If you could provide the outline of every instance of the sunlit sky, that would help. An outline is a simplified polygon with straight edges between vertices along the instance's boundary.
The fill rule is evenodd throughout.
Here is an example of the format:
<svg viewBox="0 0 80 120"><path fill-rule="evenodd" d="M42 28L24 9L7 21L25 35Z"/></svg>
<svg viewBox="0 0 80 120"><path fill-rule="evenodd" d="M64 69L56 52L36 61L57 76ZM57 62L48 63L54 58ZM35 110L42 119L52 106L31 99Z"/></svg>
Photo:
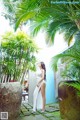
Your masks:
<svg viewBox="0 0 80 120"><path fill-rule="evenodd" d="M41 49L37 56L38 60L42 61L46 61L44 60L49 61L52 57L53 56L57 54L62 52L68 48L67 42L66 44L64 41L63 36L58 33L56 34L55 38L54 45L50 47L47 46L45 42L45 34L41 32L34 38L36 42ZM9 21L5 19L2 15L2 12L4 12L4 10L2 6L0 6L0 34L1 36L4 32L12 30L11 26L9 25ZM28 31L26 29L25 27L25 31Z"/></svg>
<svg viewBox="0 0 80 120"><path fill-rule="evenodd" d="M11 29L11 27L9 25L9 21L8 20L4 20L6 19L1 15L4 13L4 9L2 5L2 2L0 0L0 35L7 31Z"/></svg>

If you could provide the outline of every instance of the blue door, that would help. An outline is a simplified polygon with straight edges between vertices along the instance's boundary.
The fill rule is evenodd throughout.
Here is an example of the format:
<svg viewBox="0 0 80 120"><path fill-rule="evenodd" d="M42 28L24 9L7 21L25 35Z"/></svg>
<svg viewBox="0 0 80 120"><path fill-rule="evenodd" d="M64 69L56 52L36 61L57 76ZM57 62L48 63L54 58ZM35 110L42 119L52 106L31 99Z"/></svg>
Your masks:
<svg viewBox="0 0 80 120"><path fill-rule="evenodd" d="M48 63L47 62L46 69L46 104L52 103L55 102L55 92L54 79L54 74L52 69L51 68L50 64Z"/></svg>

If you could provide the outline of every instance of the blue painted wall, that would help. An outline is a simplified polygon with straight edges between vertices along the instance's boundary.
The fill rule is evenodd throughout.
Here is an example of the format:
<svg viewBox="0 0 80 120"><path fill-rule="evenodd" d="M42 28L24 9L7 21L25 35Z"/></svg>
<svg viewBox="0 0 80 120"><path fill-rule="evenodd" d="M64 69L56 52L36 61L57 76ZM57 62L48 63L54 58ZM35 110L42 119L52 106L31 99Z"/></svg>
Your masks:
<svg viewBox="0 0 80 120"><path fill-rule="evenodd" d="M55 102L55 92L54 79L54 75L53 70L52 70L50 65L48 63L46 66L46 104L52 103Z"/></svg>

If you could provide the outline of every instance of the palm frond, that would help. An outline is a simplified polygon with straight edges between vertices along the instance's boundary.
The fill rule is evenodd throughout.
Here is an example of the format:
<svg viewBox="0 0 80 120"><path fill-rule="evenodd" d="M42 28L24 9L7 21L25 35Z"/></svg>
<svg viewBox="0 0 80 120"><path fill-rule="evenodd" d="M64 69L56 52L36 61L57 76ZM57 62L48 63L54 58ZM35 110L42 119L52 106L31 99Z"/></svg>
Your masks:
<svg viewBox="0 0 80 120"><path fill-rule="evenodd" d="M51 63L52 63L52 67L54 70L58 70L57 69L58 62L60 59L67 58L66 61L63 62L65 62L74 60L75 61L76 60L79 64L80 62L80 40L77 40L73 46L67 50L62 53L57 55L53 57Z"/></svg>
<svg viewBox="0 0 80 120"><path fill-rule="evenodd" d="M15 29L17 29L21 23L29 20L34 21L33 23L35 23L33 30L33 34L37 34L38 31L42 28L44 28L46 30L47 36L47 42L51 44L55 43L54 42L54 39L55 35L58 30L62 30L65 34L65 38L68 43L69 46L71 39L72 41L73 36L76 35L77 31L79 31L80 27L80 21L79 23L80 17L80 6L79 4L73 5L75 4L61 4L63 5L57 4L53 4L53 1L49 0L23 0L25 1L20 0L16 6L15 13L14 11L13 15L15 18L15 22L14 20L15 25ZM70 1L68 0L67 0L68 2ZM11 1L13 0L8 0ZM58 1L60 0L56 0Z"/></svg>
<svg viewBox="0 0 80 120"><path fill-rule="evenodd" d="M80 82L78 81L76 82L70 83L66 82L63 84L69 86L67 87L72 87L77 90L77 94L80 98Z"/></svg>
<svg viewBox="0 0 80 120"><path fill-rule="evenodd" d="M22 14L22 15L17 21L15 26L15 30L16 30L22 22L23 24L25 20L26 21L32 18L33 16L34 18L35 12L30 12L28 13L29 12Z"/></svg>

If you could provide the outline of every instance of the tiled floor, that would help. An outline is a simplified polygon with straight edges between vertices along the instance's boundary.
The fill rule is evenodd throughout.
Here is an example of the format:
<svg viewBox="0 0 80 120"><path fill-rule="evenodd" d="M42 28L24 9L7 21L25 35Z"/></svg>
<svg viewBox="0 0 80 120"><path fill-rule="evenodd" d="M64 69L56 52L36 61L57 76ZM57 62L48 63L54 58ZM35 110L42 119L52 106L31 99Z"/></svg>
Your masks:
<svg viewBox="0 0 80 120"><path fill-rule="evenodd" d="M18 120L61 120L60 117L59 107L58 103L57 103L46 105L46 109L44 113L40 112L42 111L37 111L36 113L32 113L32 106L27 103L28 102L22 101L21 110L20 116L19 116Z"/></svg>

